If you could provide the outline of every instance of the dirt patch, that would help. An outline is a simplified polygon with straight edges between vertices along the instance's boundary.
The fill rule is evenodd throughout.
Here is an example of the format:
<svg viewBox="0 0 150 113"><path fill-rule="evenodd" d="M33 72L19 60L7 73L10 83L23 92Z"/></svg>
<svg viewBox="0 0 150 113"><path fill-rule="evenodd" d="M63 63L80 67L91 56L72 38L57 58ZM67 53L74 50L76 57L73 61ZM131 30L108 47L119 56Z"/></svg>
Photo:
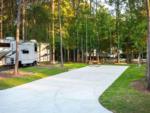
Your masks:
<svg viewBox="0 0 150 113"><path fill-rule="evenodd" d="M14 71L12 70L8 70L10 71L5 71L0 73L0 79L4 79L17 77L30 76L35 74L31 72L27 72L19 71L19 73L16 77L16 75L14 75Z"/></svg>
<svg viewBox="0 0 150 113"><path fill-rule="evenodd" d="M142 79L143 80L138 80L133 82L132 85L135 89L141 92L145 93L149 93L150 95L150 91L148 90L147 89L146 80Z"/></svg>

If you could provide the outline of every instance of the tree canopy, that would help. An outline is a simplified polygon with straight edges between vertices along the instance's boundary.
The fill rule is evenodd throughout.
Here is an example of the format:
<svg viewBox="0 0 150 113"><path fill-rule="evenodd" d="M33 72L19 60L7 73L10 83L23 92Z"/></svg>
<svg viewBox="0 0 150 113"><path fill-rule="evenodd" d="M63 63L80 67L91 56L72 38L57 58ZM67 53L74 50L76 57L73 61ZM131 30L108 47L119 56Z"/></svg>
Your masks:
<svg viewBox="0 0 150 113"><path fill-rule="evenodd" d="M21 10L25 9L25 15L21 14L22 19L24 15L25 22L25 26L22 22L20 27L24 27L24 32L22 28L19 33L21 34L25 33L25 40L35 39L39 42L48 42L55 55L56 60L60 60L60 54L59 50L60 46L60 28L58 4L60 2L61 15L60 16L61 23L62 43L62 47L65 61L69 60L76 61L87 62L88 59L87 56L91 56L94 50L96 50L98 59L101 59L104 54L107 56L114 54L118 55L122 58L122 55L126 58L128 63L130 63L132 58L138 57L139 55L144 57L146 50L146 31L147 27L146 8L144 0L106 0L105 4L101 4L103 0L62 0L61 2L58 0L23 0L24 7L21 8ZM17 12L18 2L11 0L3 0L3 7L1 12L2 16L3 30L2 28L3 37L10 36L15 36L16 28L16 18ZM20 35L20 39L23 39L22 35Z"/></svg>

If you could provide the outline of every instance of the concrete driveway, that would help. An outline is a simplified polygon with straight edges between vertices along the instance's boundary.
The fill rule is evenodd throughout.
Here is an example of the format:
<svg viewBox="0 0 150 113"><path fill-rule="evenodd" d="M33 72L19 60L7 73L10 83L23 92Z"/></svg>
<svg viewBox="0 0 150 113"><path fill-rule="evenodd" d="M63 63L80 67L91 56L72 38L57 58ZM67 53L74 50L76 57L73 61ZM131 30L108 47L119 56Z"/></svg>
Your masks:
<svg viewBox="0 0 150 113"><path fill-rule="evenodd" d="M60 74L59 74L55 76L46 78L39 80L23 85L13 88L5 90L1 90L0 93L0 113L112 113L99 104L98 99L101 94L127 69L127 66L89 66L80 69L74 70Z"/></svg>

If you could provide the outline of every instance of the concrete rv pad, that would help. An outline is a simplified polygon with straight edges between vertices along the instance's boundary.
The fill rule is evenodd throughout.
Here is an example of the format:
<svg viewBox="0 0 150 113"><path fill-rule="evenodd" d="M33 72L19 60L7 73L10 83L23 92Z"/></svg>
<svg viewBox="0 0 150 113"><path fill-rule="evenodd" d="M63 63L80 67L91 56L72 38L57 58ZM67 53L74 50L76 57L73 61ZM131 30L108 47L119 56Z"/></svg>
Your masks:
<svg viewBox="0 0 150 113"><path fill-rule="evenodd" d="M102 106L100 104L98 101L99 96L123 73L128 67L126 66L105 66L107 65L95 66L93 65L63 73L59 74L55 76L46 78L29 83L20 86L5 90L1 90L0 93L0 113L112 113L106 109Z"/></svg>

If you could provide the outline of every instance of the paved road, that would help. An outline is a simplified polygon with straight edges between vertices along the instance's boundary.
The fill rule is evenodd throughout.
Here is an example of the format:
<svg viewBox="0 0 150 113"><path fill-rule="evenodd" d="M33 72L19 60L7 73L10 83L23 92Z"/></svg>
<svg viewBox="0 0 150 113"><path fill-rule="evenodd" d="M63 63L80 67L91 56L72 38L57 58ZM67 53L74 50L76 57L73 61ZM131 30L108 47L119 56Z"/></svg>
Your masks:
<svg viewBox="0 0 150 113"><path fill-rule="evenodd" d="M128 68L125 66L89 66L80 69L74 70L60 74L59 74L55 76L46 78L39 80L23 85L13 88L5 90L0 91L0 113L112 113L106 109L99 104L98 99L101 94L120 76L122 72L126 70Z"/></svg>

